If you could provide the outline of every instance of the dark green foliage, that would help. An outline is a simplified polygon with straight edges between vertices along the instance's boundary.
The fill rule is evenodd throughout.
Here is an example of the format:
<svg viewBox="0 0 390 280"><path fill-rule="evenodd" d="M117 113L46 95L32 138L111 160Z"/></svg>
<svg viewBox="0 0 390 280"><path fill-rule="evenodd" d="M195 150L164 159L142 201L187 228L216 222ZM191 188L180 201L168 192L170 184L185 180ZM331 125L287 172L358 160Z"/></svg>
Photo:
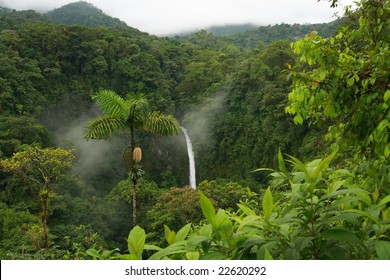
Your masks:
<svg viewBox="0 0 390 280"><path fill-rule="evenodd" d="M0 7L0 30L12 29L16 29L19 27L28 23L40 22L44 22L48 20L42 15L32 10L20 11L18 11L6 8Z"/></svg>
<svg viewBox="0 0 390 280"><path fill-rule="evenodd" d="M0 157L11 157L13 153L21 151L31 146L40 147L44 148L52 145L52 140L46 128L35 119L27 116L12 116L2 115L0 118Z"/></svg>
<svg viewBox="0 0 390 280"><path fill-rule="evenodd" d="M97 8L93 4L83 1L79 1L62 6L61 8L55 9L45 14L46 17L50 22L58 24L74 24L92 27L96 27L103 26L111 28L127 28L126 23L116 18L113 18L103 13L104 12Z"/></svg>

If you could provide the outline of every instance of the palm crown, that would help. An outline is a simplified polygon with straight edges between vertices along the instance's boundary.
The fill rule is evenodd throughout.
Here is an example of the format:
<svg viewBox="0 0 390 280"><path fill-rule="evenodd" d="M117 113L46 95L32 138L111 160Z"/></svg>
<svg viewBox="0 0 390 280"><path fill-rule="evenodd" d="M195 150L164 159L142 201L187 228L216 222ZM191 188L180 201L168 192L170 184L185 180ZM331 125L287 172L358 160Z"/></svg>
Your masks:
<svg viewBox="0 0 390 280"><path fill-rule="evenodd" d="M114 134L123 132L127 129L130 129L132 138L131 141L134 146L134 131L136 129L162 135L169 135L178 134L179 128L179 124L175 118L157 111L151 111L148 101L143 94L128 94L125 99L119 96L115 92L108 90L102 90L92 97L104 115L94 119L87 125L85 139L106 139Z"/></svg>

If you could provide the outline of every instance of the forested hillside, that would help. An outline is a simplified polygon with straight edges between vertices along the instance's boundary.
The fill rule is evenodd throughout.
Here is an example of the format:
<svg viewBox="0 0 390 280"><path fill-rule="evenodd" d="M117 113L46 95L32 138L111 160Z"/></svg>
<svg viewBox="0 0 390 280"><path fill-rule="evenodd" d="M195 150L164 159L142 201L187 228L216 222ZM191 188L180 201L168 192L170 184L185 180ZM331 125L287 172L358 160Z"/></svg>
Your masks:
<svg viewBox="0 0 390 280"><path fill-rule="evenodd" d="M361 1L359 10L347 14L346 20L319 25L278 25L222 36L202 31L184 37L160 38L129 27L86 2L70 4L43 15L32 11L0 9L0 259L139 259L143 258L210 259L368 259L389 258L390 201L389 88L389 2L380 0ZM188 187L188 158L185 140L179 129L179 125L187 128L195 153L198 191ZM142 246L146 235L148 244L144 252L131 249Z"/></svg>

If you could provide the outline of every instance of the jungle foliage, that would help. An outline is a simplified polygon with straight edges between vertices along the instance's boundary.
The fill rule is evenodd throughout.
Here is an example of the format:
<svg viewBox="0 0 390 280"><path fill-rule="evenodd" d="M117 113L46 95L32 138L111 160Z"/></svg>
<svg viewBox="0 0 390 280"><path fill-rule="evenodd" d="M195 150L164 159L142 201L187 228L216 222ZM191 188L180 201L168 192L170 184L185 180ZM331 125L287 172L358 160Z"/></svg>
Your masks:
<svg viewBox="0 0 390 280"><path fill-rule="evenodd" d="M389 1L379 0L361 0L356 11L347 11L345 19L320 26L277 25L220 37L204 30L184 37L159 38L126 26L85 2L67 6L52 12L62 24L50 22L49 16L30 11L0 10L0 259L390 259L390 199L390 156ZM199 190L188 189L188 161L184 138L177 134L179 124L187 128L194 146ZM87 22L66 22L67 13L81 4L80 14L94 19Z"/></svg>

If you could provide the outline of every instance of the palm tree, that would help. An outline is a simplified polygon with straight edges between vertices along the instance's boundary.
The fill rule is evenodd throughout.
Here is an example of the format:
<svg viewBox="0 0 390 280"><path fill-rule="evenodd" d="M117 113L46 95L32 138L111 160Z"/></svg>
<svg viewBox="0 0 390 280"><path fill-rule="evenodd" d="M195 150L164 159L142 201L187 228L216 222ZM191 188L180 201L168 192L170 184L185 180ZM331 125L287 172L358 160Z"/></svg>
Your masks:
<svg viewBox="0 0 390 280"><path fill-rule="evenodd" d="M179 125L177 121L173 116L167 115L157 111L151 111L148 101L143 94L128 94L125 99L119 96L115 92L108 90L104 90L91 97L101 110L104 115L91 120L85 129L85 139L106 139L110 137L114 134L118 134L130 129L130 147L126 148L124 154L133 154L136 147L135 130L139 130L153 133L164 136L169 135L178 134L179 130ZM129 176L133 183L132 193L133 215L133 226L136 226L136 186L138 179L142 176L143 172L137 159L131 157L130 164L127 165Z"/></svg>

